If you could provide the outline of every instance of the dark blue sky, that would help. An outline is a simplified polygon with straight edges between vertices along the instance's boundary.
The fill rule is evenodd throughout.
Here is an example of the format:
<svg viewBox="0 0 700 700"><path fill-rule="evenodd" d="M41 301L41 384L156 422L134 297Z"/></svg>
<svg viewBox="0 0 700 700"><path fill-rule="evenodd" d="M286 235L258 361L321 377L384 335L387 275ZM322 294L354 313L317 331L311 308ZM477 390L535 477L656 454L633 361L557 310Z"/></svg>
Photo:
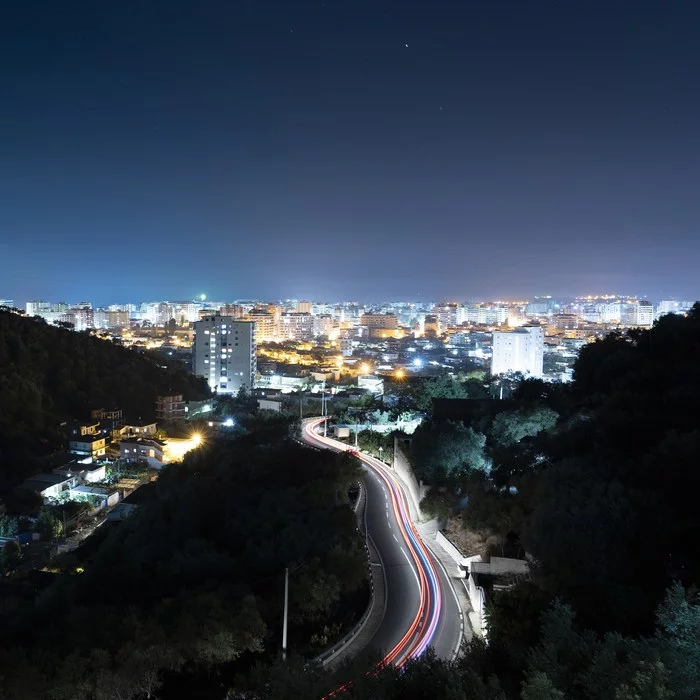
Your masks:
<svg viewBox="0 0 700 700"><path fill-rule="evenodd" d="M90 299L99 303L151 298L184 298L203 291L214 297L413 298L462 298L611 291L697 298L700 288L700 2L665 0L453 0L297 0L121 0L117 2L49 1L3 2L0 15L0 297Z"/></svg>

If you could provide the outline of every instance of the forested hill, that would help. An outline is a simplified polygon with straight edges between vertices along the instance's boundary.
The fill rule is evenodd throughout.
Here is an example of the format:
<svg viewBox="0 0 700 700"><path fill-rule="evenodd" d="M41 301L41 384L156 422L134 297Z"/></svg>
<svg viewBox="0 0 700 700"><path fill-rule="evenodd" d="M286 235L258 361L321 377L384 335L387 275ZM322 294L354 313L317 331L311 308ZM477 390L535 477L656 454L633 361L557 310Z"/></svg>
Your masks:
<svg viewBox="0 0 700 700"><path fill-rule="evenodd" d="M89 417L90 409L118 407L128 416L152 417L156 395L169 391L184 394L190 400L205 398L209 393L205 380L197 379L176 364L164 368L162 358L155 359L147 353L133 351L85 333L52 326L37 318L28 318L18 313L0 310L0 470L11 461L24 460L43 451L50 450L59 439L57 424L68 419Z"/></svg>

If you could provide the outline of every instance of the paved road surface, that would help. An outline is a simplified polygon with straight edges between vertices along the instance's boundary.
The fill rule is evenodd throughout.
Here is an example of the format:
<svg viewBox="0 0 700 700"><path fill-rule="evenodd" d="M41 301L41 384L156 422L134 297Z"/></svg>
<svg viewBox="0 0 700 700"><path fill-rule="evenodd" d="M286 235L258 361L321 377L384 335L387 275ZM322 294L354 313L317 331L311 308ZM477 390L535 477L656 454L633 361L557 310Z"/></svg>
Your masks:
<svg viewBox="0 0 700 700"><path fill-rule="evenodd" d="M452 586L441 567L421 540L411 520L405 494L399 479L387 465L368 455L357 453L365 468L367 530L381 558L386 578L386 606L384 616L368 646L382 651L384 662L402 665L408 659L420 656L430 645L439 657L450 659L456 654L461 638L462 620L460 610ZM317 447L339 451L354 451L346 445L316 433L324 419L315 418L305 421L303 433L306 442Z"/></svg>

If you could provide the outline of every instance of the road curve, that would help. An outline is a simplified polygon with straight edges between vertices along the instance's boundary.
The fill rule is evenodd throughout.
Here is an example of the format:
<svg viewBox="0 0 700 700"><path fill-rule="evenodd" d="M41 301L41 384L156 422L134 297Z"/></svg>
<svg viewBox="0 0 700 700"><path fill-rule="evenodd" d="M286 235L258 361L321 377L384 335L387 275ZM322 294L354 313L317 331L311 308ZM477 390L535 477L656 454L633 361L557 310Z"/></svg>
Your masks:
<svg viewBox="0 0 700 700"><path fill-rule="evenodd" d="M451 659L456 654L461 637L461 614L450 582L419 536L412 521L403 488L391 469L386 464L343 443L321 435L317 431L324 418L312 418L303 422L302 436L305 442L315 447L337 451L351 451L360 459L366 469L365 485L367 492L366 516L368 533L381 557L386 579L386 605L384 618L368 645L382 652L384 664L403 665L408 659L420 657L430 645L441 658Z"/></svg>

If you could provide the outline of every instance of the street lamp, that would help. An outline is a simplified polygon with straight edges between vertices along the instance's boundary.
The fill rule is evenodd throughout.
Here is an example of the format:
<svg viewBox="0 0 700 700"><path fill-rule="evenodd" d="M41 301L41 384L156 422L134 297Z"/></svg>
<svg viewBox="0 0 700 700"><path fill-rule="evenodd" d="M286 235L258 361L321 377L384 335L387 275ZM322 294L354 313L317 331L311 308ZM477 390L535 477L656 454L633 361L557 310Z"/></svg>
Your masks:
<svg viewBox="0 0 700 700"><path fill-rule="evenodd" d="M380 445L378 449L379 451L379 459L383 461L382 459L383 447L381 446Z"/></svg>

